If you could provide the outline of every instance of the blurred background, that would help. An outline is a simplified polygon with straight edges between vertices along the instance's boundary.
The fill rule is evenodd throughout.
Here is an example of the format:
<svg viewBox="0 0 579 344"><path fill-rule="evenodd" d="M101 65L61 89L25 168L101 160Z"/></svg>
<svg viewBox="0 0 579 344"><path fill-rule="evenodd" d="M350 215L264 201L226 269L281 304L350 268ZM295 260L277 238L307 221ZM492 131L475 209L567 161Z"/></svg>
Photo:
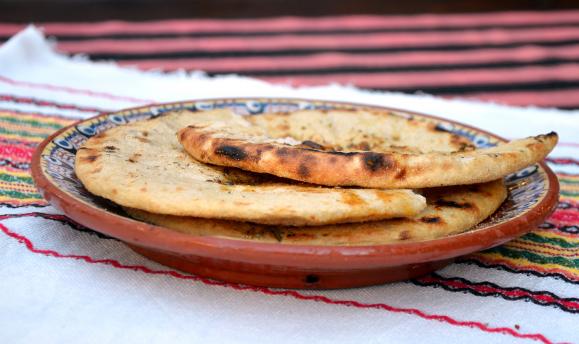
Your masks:
<svg viewBox="0 0 579 344"><path fill-rule="evenodd" d="M364 14L406 14L429 13L464 13L498 11L544 10L570 9L579 8L579 1L575 0L441 0L415 0L395 1L373 0L318 0L312 1L284 0L114 0L1 0L0 21L64 21L118 19L133 20L167 19L172 18L231 18L281 16L291 15L302 16L314 16Z"/></svg>
<svg viewBox="0 0 579 344"><path fill-rule="evenodd" d="M276 83L289 83L296 86L335 83L348 84L367 89L411 93L426 93L446 97L472 98L514 105L579 109L579 0L462 0L416 0L394 1L372 0L326 0L304 1L272 0L217 0L211 1L175 0L0 0L0 43L31 23L43 28L47 36L57 39L59 51L70 54L86 54L94 61L113 60L120 64L170 72L177 70L195 71L201 70L211 75L232 73L250 76Z"/></svg>

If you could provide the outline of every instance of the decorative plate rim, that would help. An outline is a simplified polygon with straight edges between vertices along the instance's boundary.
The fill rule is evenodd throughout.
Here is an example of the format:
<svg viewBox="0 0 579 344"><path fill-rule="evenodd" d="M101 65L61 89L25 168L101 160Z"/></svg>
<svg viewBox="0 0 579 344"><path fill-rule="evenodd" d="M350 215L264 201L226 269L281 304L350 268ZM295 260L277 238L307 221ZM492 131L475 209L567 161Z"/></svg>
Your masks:
<svg viewBox="0 0 579 344"><path fill-rule="evenodd" d="M324 103L355 107L363 107L398 112L455 124L501 141L508 141L497 135L470 125L432 115L396 108L360 103L314 99L283 97L232 97L230 98L210 98L144 105L104 113L75 122L55 132L40 143L33 154L31 165L32 176L39 190L52 205L61 210L72 219L90 228L131 244L183 255L199 255L252 263L265 263L260 258L263 254L276 256L276 265L287 265L295 267L312 268L312 256L316 257L316 267L343 270L354 268L372 268L447 259L499 245L525 233L537 226L554 211L558 203L559 187L557 178L551 169L543 162L538 163L545 173L548 186L543 199L521 214L503 223L495 224L445 237L423 241L357 246L333 246L266 243L222 237L196 236L175 231L165 227L150 224L95 207L70 195L51 181L42 168L41 157L47 145L64 132L82 123L121 112L142 110L154 107L175 105L187 103L227 101L276 101Z"/></svg>

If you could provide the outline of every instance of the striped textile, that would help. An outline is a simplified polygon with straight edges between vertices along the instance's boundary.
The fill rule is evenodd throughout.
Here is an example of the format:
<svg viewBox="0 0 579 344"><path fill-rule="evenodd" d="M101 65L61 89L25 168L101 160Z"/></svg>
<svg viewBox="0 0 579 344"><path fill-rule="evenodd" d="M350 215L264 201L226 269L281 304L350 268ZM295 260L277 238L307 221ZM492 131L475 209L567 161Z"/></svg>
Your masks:
<svg viewBox="0 0 579 344"><path fill-rule="evenodd" d="M234 73L251 76L276 83L290 83L294 85L314 85L332 83L352 84L368 89L408 92L422 92L449 97L466 97L517 105L532 105L568 109L579 108L579 11L519 12L457 15L379 16L358 16L307 18L285 17L281 18L230 20L171 20L150 22L42 23L46 33L57 38L59 50L73 54L87 54L94 60L115 60L121 64L168 71L181 69L206 71L209 75ZM0 23L0 40L4 40L22 29L24 25Z"/></svg>

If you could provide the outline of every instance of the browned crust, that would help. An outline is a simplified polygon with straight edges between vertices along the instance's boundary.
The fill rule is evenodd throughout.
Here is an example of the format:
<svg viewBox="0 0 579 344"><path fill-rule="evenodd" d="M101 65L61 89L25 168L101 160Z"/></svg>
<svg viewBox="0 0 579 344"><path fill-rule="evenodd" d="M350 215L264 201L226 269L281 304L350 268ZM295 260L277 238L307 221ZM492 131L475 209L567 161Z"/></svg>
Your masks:
<svg viewBox="0 0 579 344"><path fill-rule="evenodd" d="M544 159L557 143L558 137L555 132L519 140L493 148L463 152L414 154L410 153L346 152L325 150L310 143L294 146L275 143L254 143L244 140L218 137L215 133L207 129L191 126L179 130L178 137L185 150L196 159L206 163L240 168L246 170L261 173L265 173L310 183L332 186L357 186L375 188L420 188L481 183L497 179Z"/></svg>

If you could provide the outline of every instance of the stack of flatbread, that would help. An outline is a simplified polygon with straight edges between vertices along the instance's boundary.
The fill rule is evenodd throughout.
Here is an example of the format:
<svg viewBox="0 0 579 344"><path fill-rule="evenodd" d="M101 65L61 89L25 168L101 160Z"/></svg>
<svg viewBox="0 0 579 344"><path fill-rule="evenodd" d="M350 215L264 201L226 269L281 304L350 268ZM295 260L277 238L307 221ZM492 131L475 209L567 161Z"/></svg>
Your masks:
<svg viewBox="0 0 579 344"><path fill-rule="evenodd" d="M198 236L214 236L273 243L315 245L371 245L434 239L466 231L491 215L508 196L502 177L544 159L558 141L555 133L518 140L479 150L467 139L452 133L426 119L401 116L393 113L361 110L308 110L241 117L225 109L201 112L182 111L169 113L157 118L116 127L90 138L78 151L76 158L76 174L89 192L121 205L132 218Z"/></svg>

